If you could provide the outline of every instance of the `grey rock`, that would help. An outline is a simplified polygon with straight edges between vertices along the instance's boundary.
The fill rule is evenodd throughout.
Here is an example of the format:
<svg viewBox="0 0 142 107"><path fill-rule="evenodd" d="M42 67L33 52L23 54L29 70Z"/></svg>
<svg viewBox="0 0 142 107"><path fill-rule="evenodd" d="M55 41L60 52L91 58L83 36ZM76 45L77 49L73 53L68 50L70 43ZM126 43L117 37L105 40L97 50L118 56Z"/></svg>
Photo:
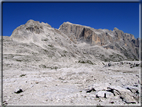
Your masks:
<svg viewBox="0 0 142 107"><path fill-rule="evenodd" d="M128 104L135 103L137 103L139 100L138 96L132 93L130 93L132 92L127 90L127 89L120 87L115 87L111 88L113 87L108 87L108 90L107 91L111 92L116 96L117 95L121 98L119 99L123 99L121 100Z"/></svg>
<svg viewBox="0 0 142 107"><path fill-rule="evenodd" d="M20 88L17 89L13 92L17 94L18 94L24 91Z"/></svg>
<svg viewBox="0 0 142 107"><path fill-rule="evenodd" d="M118 95L122 95L121 94L118 89L113 88L109 87L108 86L106 91L113 93L114 96Z"/></svg>
<svg viewBox="0 0 142 107"><path fill-rule="evenodd" d="M132 104L130 103L135 104L138 102L134 99L135 98L127 93L123 93L120 97L122 100L123 101L128 104Z"/></svg>
<svg viewBox="0 0 142 107"><path fill-rule="evenodd" d="M100 99L100 97L103 98L107 98L115 96L110 92L104 91L99 91L96 93L96 97L97 95Z"/></svg>
<svg viewBox="0 0 142 107"><path fill-rule="evenodd" d="M97 91L93 88L89 89L88 90L87 88L86 93L89 93L93 91Z"/></svg>
<svg viewBox="0 0 142 107"><path fill-rule="evenodd" d="M111 63L108 63L108 67L112 66L111 65Z"/></svg>
<svg viewBox="0 0 142 107"><path fill-rule="evenodd" d="M125 86L125 88L129 90L133 93L135 94L139 94L139 87L129 86Z"/></svg>

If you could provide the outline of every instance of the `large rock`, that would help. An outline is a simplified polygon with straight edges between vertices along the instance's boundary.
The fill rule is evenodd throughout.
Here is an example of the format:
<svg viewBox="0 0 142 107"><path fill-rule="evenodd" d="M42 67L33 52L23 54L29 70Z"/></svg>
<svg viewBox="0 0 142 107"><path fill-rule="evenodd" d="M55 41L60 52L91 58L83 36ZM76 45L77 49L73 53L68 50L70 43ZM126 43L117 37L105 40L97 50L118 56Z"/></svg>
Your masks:
<svg viewBox="0 0 142 107"><path fill-rule="evenodd" d="M114 96L113 93L105 91L100 91L96 93L97 98L98 97L105 98L113 97Z"/></svg>
<svg viewBox="0 0 142 107"><path fill-rule="evenodd" d="M134 94L128 89L120 87L116 86L118 87L112 86L108 87L108 90L105 90L111 92L116 96L118 95L118 97L119 95L123 102L124 101L126 103L130 104L131 103L138 103L139 98L136 98L138 97Z"/></svg>
<svg viewBox="0 0 142 107"><path fill-rule="evenodd" d="M121 93L120 98L126 103L130 104L131 103L137 103L137 101L134 97L132 93L122 92Z"/></svg>

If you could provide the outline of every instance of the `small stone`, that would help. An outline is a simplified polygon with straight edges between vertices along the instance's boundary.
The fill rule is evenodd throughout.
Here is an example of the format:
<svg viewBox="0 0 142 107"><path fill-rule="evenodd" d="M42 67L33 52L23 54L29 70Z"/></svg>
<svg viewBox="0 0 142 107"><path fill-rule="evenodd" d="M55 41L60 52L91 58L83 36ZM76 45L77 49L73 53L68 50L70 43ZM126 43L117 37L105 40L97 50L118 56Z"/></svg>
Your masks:
<svg viewBox="0 0 142 107"><path fill-rule="evenodd" d="M24 91L20 88L21 89L17 89L13 92L18 94Z"/></svg>
<svg viewBox="0 0 142 107"><path fill-rule="evenodd" d="M89 93L93 91L97 91L93 88L89 89L85 92L88 93Z"/></svg>
<svg viewBox="0 0 142 107"><path fill-rule="evenodd" d="M96 94L96 98L99 98L98 94L97 96Z"/></svg>
<svg viewBox="0 0 142 107"><path fill-rule="evenodd" d="M111 65L111 63L108 63L108 67L112 66Z"/></svg>
<svg viewBox="0 0 142 107"><path fill-rule="evenodd" d="M112 101L109 103L114 104L114 102Z"/></svg>
<svg viewBox="0 0 142 107"><path fill-rule="evenodd" d="M35 82L37 84L40 82Z"/></svg>

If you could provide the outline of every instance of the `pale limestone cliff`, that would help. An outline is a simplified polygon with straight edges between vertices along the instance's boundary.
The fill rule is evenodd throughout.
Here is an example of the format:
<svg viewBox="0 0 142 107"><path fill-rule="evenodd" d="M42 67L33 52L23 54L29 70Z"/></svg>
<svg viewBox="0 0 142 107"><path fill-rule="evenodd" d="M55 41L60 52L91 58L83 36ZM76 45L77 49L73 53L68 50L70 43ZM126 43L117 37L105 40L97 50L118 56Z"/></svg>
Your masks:
<svg viewBox="0 0 142 107"><path fill-rule="evenodd" d="M117 28L115 27L113 30L113 31L105 29L96 29L86 26L79 25L77 24L73 24L68 22L64 22L59 28L59 30L63 32L69 36L72 40L83 41L92 45L97 45L102 46L106 49L110 49L117 50L124 54L128 59L139 59L139 54L138 50L139 48L139 44L137 39L135 39L134 35L126 33L125 33ZM74 35L75 38L73 39L71 35Z"/></svg>

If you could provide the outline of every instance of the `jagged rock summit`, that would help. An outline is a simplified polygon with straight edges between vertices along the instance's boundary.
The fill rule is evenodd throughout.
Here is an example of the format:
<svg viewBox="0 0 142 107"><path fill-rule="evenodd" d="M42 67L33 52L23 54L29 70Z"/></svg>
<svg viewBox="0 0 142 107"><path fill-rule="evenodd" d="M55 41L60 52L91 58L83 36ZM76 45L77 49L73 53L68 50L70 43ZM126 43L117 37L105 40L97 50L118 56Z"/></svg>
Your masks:
<svg viewBox="0 0 142 107"><path fill-rule="evenodd" d="M120 29L117 28L115 26L113 30L116 31Z"/></svg>
<svg viewBox="0 0 142 107"><path fill-rule="evenodd" d="M45 30L46 29L50 29L51 27L49 24L41 22L43 23L41 23L38 21L30 20L24 25L22 25L16 28L13 32L10 38L14 39L12 40L23 41L32 41L33 40L35 36L34 35L46 33Z"/></svg>

